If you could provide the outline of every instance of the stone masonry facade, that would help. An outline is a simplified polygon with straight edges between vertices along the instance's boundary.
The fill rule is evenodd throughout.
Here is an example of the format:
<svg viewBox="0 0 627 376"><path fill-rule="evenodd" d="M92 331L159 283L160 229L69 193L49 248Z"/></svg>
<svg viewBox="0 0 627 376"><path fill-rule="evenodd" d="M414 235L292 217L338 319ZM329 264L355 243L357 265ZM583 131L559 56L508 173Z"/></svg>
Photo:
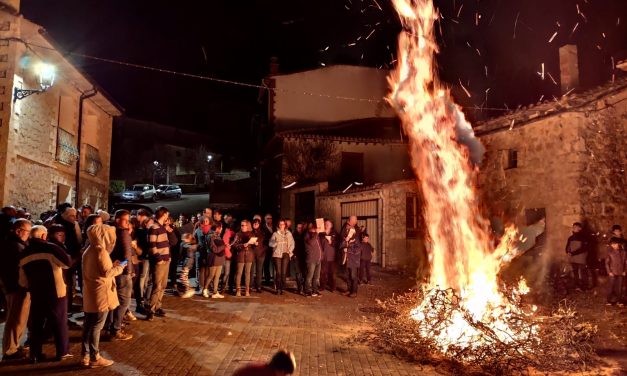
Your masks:
<svg viewBox="0 0 627 376"><path fill-rule="evenodd" d="M615 222L627 226L627 199L625 195L627 154L627 80L623 79L588 92L564 97L557 102L543 103L476 126L475 131L485 146L486 152L479 176L479 182L484 201L493 213L503 211L510 220L520 227L527 225L527 212L534 209L544 209L546 216L547 249L555 256L565 257L564 246L573 222L582 221L592 233L606 234Z"/></svg>
<svg viewBox="0 0 627 376"><path fill-rule="evenodd" d="M120 114L116 107L100 94L83 101L83 128L80 145L78 145L79 97L94 85L57 52L46 49L27 48L23 40L41 46L52 47L40 32L40 27L3 9L0 13L0 175L0 206L11 205L24 207L35 216L45 211L53 209L59 202L68 201L74 204L76 197L76 157L80 146L81 172L79 204L90 204L98 208L107 208L112 121L113 117ZM54 64L57 73L54 85L45 92L32 95L20 100L13 100L13 88L38 89L40 85L32 66L43 61ZM11 42L3 38L12 38Z"/></svg>

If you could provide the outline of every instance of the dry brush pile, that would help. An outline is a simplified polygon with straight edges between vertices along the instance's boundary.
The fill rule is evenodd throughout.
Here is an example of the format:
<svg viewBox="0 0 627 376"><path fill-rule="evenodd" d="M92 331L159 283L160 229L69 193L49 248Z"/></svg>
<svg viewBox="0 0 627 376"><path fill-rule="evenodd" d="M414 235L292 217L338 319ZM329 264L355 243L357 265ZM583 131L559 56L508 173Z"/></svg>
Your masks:
<svg viewBox="0 0 627 376"><path fill-rule="evenodd" d="M533 370L543 372L557 372L582 371L600 362L593 349L593 340L597 331L596 327L581 320L572 306L563 302L546 314L525 315L511 312L507 317L507 322L514 338L507 341L501 340L491 328L484 323L473 320L471 314L460 305L457 297L449 290L425 292L411 292L393 297L385 301L377 301L381 312L375 318L373 329L358 336L356 340L373 346L377 351L390 352L407 359L421 363L433 364L446 368L448 372L459 374L483 373L490 374L530 374ZM423 335L434 328L441 328L440 322L450 321L456 312L460 312L464 318L478 333L478 341L464 345L450 345L444 354L440 351L434 335ZM429 320L417 321L411 318L411 312L427 295L432 311Z"/></svg>

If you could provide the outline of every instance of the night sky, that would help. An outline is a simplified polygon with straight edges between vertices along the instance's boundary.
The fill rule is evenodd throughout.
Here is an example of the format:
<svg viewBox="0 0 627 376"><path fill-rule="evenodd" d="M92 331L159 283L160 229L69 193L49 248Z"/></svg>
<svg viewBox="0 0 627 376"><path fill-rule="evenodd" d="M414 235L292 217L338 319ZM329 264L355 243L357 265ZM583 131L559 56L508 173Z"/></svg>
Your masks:
<svg viewBox="0 0 627 376"><path fill-rule="evenodd" d="M130 0L56 0L54 6L44 0L22 0L22 12L25 17L43 26L62 47L72 52L184 72L256 84L267 74L270 56L278 56L281 71L285 73L335 64L353 64L387 68L393 63L400 24L389 0L310 0L180 1L172 2ZM588 88L611 78L611 57L627 59L627 0L435 0L443 15L439 64L443 79L451 85L453 94L474 119L499 114L498 110L478 112L471 107L514 108L559 95L559 88L546 76L544 82L538 74L541 64L559 83L558 46L576 42L580 51L581 83ZM258 90L153 72L81 58L70 58L95 78L126 110L127 116L209 133L217 139L237 138L250 128L252 114L260 108L257 102ZM460 82L470 91L470 99L462 90ZM549 39L557 31L557 35L549 44Z"/></svg>

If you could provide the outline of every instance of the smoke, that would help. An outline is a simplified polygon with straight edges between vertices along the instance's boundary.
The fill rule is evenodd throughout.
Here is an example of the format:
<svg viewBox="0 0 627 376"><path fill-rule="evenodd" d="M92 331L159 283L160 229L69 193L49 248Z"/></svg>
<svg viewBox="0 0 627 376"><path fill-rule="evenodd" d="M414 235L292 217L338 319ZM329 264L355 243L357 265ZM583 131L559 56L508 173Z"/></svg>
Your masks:
<svg viewBox="0 0 627 376"><path fill-rule="evenodd" d="M451 105L455 114L455 126L457 141L468 148L470 160L476 165L480 165L485 153L485 148L479 139L475 137L474 132L470 124L466 119L462 111L452 102Z"/></svg>

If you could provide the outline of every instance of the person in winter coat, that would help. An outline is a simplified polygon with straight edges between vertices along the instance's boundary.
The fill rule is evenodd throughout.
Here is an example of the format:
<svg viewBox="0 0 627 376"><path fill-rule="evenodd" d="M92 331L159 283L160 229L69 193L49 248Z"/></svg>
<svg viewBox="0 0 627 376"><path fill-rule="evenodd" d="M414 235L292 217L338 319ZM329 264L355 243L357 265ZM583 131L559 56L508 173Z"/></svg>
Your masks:
<svg viewBox="0 0 627 376"><path fill-rule="evenodd" d="M219 293L219 285L222 268L225 262L225 250L226 246L224 241L221 236L222 232L222 222L217 222L212 228L209 239L209 258L208 262L209 268L209 272L206 284L207 290L210 286L211 281L213 281L213 294L211 294L211 298L216 299L224 298L224 296Z"/></svg>
<svg viewBox="0 0 627 376"><path fill-rule="evenodd" d="M292 257L295 244L292 234L287 230L287 226L285 220L280 220L278 223L278 230L272 234L269 244L273 251L272 255L275 274L276 293L282 295L284 290L287 272L288 272L290 258Z"/></svg>
<svg viewBox="0 0 627 376"><path fill-rule="evenodd" d="M178 292L182 298L189 298L194 295L194 291L189 284L189 273L194 266L196 256L197 246L194 236L190 233L182 233L180 248L180 254L184 257L183 261L183 265L179 274L179 279L181 282L182 291Z"/></svg>
<svg viewBox="0 0 627 376"><path fill-rule="evenodd" d="M237 263L237 272L235 278L236 296L241 296L241 283L242 275L244 275L245 283L245 296L250 296L250 273L254 259L254 255L251 245L258 245L257 242L249 243L249 241L253 236L251 223L247 220L241 220L240 231L236 234L234 242L232 246L236 251Z"/></svg>
<svg viewBox="0 0 627 376"><path fill-rule="evenodd" d="M307 273L305 245L305 238L307 227L307 223L301 222L296 225L295 231L293 234L295 245L292 260L295 266L296 272L296 278L298 294L303 294L304 292L305 281Z"/></svg>
<svg viewBox="0 0 627 376"><path fill-rule="evenodd" d="M69 347L67 317L67 287L63 279L63 269L67 269L71 263L71 258L63 249L55 244L46 241L47 237L47 229L43 226L34 226L31 231L31 238L28 245L20 255L20 285L28 289L31 296L30 321L30 356L32 364L45 360L42 350L45 335L44 326L49 325L52 329L55 338L56 360L62 360L71 357L69 353Z"/></svg>
<svg viewBox="0 0 627 376"><path fill-rule="evenodd" d="M623 284L627 270L627 251L621 246L624 244L622 239L616 237L612 237L609 242L608 252L605 261L605 265L609 278L607 302L607 305L611 305L615 303L622 307L624 303L623 290Z"/></svg>
<svg viewBox="0 0 627 376"><path fill-rule="evenodd" d="M321 295L319 288L320 284L320 274L322 255L323 254L322 245L315 223L310 223L308 226L308 231L304 238L307 269L307 275L305 281L305 296L312 296L316 297Z"/></svg>
<svg viewBox="0 0 627 376"><path fill-rule="evenodd" d="M150 272L150 255L149 250L150 246L148 240L148 232L153 223L153 219L149 215L148 211L144 209L140 209L137 213L137 221L139 224L134 230L134 235L138 249L141 249L141 253L139 256L139 264L136 272L137 276L134 282L134 297L136 301L136 312L142 314L146 313L145 307L151 294L151 289L149 288Z"/></svg>
<svg viewBox="0 0 627 376"><path fill-rule="evenodd" d="M75 280L80 264L80 251L83 243L80 225L78 224L77 219L78 212L75 208L68 206L63 209L60 213L54 217L52 221L48 224L48 228L54 224L58 224L64 227L65 231L65 247L72 260L70 267L66 272L67 278L67 294L68 310L72 310L75 286Z"/></svg>
<svg viewBox="0 0 627 376"><path fill-rule="evenodd" d="M320 234L323 247L323 255L321 265L320 290L324 290L327 289L333 293L336 289L336 258L339 244L340 236L334 229L332 221L327 219L324 223L325 225L325 232Z"/></svg>
<svg viewBox="0 0 627 376"><path fill-rule="evenodd" d="M119 306L114 310L109 313L105 326L111 338L115 340L131 340L133 335L122 330L122 323L131 302L132 292L132 279L133 269L132 258L133 254L132 241L130 230L130 212L124 209L115 211L114 220L116 232L116 240L113 250L110 255L112 261L128 262L122 274L115 277Z"/></svg>
<svg viewBox="0 0 627 376"><path fill-rule="evenodd" d="M582 231L583 227L581 223L577 222L572 225L572 235L568 238L567 243L565 248L566 252L569 256L569 261L571 265L577 290L585 289L587 286L588 275L586 266L587 262L588 242L583 232Z"/></svg>
<svg viewBox="0 0 627 376"><path fill-rule="evenodd" d="M119 304L115 278L123 273L124 267L119 261L112 262L110 255L116 242L116 228L102 223L88 227L87 234L90 244L82 256L83 282L83 308L85 316L82 339L82 362L84 366L97 367L103 367L112 365L113 361L100 357L99 350L100 333L104 326L108 312L117 308Z"/></svg>
<svg viewBox="0 0 627 376"><path fill-rule="evenodd" d="M362 234L362 239L360 247L361 252L361 256L359 273L358 278L361 283L366 284L370 284L371 280L371 276L370 271L371 262L374 252L373 248L369 241L369 235L366 233Z"/></svg>
<svg viewBox="0 0 627 376"><path fill-rule="evenodd" d="M361 232L357 225L357 216L351 216L343 228L341 236L342 236L342 242L340 247L344 250L346 260L348 275L348 284L347 288L349 297L356 297L357 293L359 277L358 275L361 262L361 248L360 246Z"/></svg>
<svg viewBox="0 0 627 376"><path fill-rule="evenodd" d="M197 250L199 254L199 275L198 280L202 288L202 293L203 297L209 297L208 287L211 282L209 279L209 269L211 265L209 263L209 257L211 253L210 247L211 225L211 219L205 216L199 223L194 235L197 245L198 245Z"/></svg>
<svg viewBox="0 0 627 376"><path fill-rule="evenodd" d="M20 340L25 331L29 315L31 298L27 289L19 285L19 264L20 256L28 244L28 240L30 235L32 225L31 222L25 219L16 219L12 226L12 229L0 247L0 279L7 304L6 317L3 336L2 347L3 360L18 359L25 357L27 355L20 346Z"/></svg>
<svg viewBox="0 0 627 376"><path fill-rule="evenodd" d="M266 244L268 243L265 231L261 228L261 219L256 219L252 221L253 232L253 236L257 237L257 243L259 244L252 247L254 255L255 255L253 271L255 275L254 286L258 294L262 292L262 284L263 266L265 261L267 250Z"/></svg>
<svg viewBox="0 0 627 376"><path fill-rule="evenodd" d="M234 263L236 266L236 258L233 257L232 250L232 245L234 241L235 233L227 224L226 222L223 222L223 233L222 238L224 242L225 246L225 259L223 267L222 286L222 293L228 292L230 291L229 286L232 290L233 286L233 278L231 278L231 272L230 274L231 267Z"/></svg>

